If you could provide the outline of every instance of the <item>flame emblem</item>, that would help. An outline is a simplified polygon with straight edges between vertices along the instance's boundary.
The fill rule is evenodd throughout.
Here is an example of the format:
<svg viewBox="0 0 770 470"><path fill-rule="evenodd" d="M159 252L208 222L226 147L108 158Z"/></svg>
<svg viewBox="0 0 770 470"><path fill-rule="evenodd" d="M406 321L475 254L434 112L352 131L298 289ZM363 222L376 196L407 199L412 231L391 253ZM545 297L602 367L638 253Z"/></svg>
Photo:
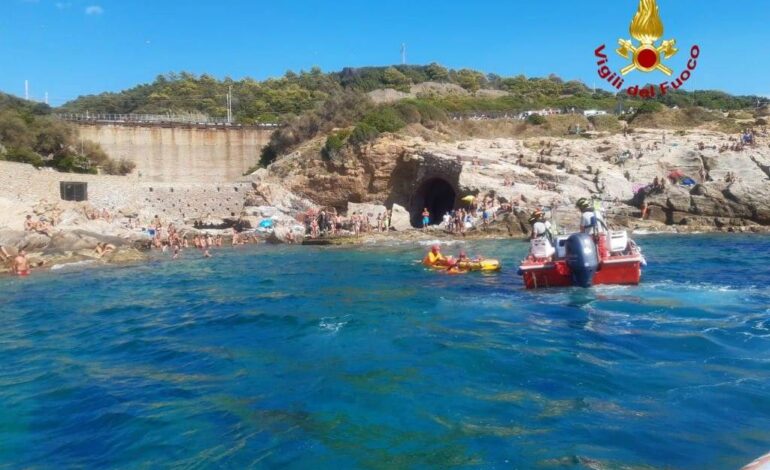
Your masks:
<svg viewBox="0 0 770 470"><path fill-rule="evenodd" d="M630 36L641 44L635 45L632 40L619 39L619 47L616 52L621 56L633 62L620 71L624 76L634 70L645 72L660 71L667 75L672 75L672 70L661 63L663 59L669 59L677 53L676 43L674 39L662 41L660 45L656 47L656 42L664 35L664 28L656 0L640 0L638 10L633 19L630 26Z"/></svg>

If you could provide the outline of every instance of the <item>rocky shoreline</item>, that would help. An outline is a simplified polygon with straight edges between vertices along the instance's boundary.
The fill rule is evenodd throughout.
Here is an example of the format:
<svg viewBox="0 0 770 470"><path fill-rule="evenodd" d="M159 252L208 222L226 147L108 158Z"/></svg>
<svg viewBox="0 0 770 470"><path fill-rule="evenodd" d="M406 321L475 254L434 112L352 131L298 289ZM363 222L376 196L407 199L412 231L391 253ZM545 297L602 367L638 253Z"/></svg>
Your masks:
<svg viewBox="0 0 770 470"><path fill-rule="evenodd" d="M147 186L144 201L102 195L97 203L54 202L48 174L37 177L34 172L26 172L27 183L37 190L0 189L0 244L12 255L24 247L32 263L50 267L67 263L90 262L92 266L148 260L153 217L159 213L165 224L172 223L181 234L191 237L202 232L200 223L229 239L233 225L255 230L268 218L273 229L260 232L260 240L276 243L292 242L319 245L357 245L442 239L526 238L529 229L528 216L534 208L545 208L555 225L568 232L576 229L577 214L573 204L579 196L600 199L611 226L637 233L770 233L770 138L757 134L753 146L740 146L738 137L703 129L684 130L636 129L632 132L574 137L460 138L433 130L409 129L400 135L386 134L371 144L348 150L330 160L321 156L322 138L307 142L269 167L253 173L223 194L217 185L211 196L229 201L228 207L217 209L187 188ZM446 207L456 207L468 194L480 201L494 201L499 220L488 228L474 228L460 237L433 226L424 231L412 228L423 206L444 196ZM371 217L370 224L389 209L392 214L389 233L366 232L357 238L347 231L336 237L307 240L307 222L322 212L347 215L343 222L349 230L352 213ZM54 223L52 235L21 231L26 214ZM97 242L115 245L115 251L101 257L95 252ZM182 217L181 205L206 216ZM104 212L112 214L106 218L89 216ZM669 184L653 186L654 179ZM646 220L641 219L642 208L646 208Z"/></svg>
<svg viewBox="0 0 770 470"><path fill-rule="evenodd" d="M24 247L35 270L57 269L68 265L79 264L90 269L111 265L124 265L149 261L153 255L149 238L136 236L127 238L102 234L80 229L59 230L50 237L41 234L19 231L0 230L0 243L13 257L18 251L17 247ZM519 222L509 216L484 228L473 229L462 235L455 234L437 227L431 227L427 230L413 229L403 231L373 232L357 236L347 235L331 237L306 238L297 243L304 246L370 246L437 241L442 243L485 239L526 241L527 237L511 227ZM757 225L743 226L726 225L722 227L690 225L673 226L654 220L643 221L614 216L609 222L615 229L626 230L633 235L677 234L684 235L711 233L748 233L765 234L770 233L770 227ZM95 251L96 244L101 242L114 245L116 250L100 257ZM266 244L285 243L275 238L267 237L260 242ZM0 274L9 274L8 263L0 265ZM182 227L181 231L191 234L200 232L190 227ZM230 246L232 237L226 236L224 246Z"/></svg>

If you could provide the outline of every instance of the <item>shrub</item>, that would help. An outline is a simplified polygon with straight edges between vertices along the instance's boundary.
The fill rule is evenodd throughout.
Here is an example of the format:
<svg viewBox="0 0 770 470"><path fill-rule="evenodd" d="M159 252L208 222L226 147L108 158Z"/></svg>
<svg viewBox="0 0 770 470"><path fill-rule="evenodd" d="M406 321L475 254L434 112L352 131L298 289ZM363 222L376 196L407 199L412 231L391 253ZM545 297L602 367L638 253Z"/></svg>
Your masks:
<svg viewBox="0 0 770 470"><path fill-rule="evenodd" d="M407 102L400 102L395 105L395 108L399 115L405 123L409 124L421 122L422 118L421 114L419 110L414 104Z"/></svg>
<svg viewBox="0 0 770 470"><path fill-rule="evenodd" d="M420 113L422 125L434 122L447 122L448 117L445 111L429 102L421 101L417 101L413 103Z"/></svg>
<svg viewBox="0 0 770 470"><path fill-rule="evenodd" d="M92 166L101 166L109 162L110 160L109 156L106 153L98 144L90 141L86 141L82 143L81 147L82 149L82 156L86 158L90 162Z"/></svg>
<svg viewBox="0 0 770 470"><path fill-rule="evenodd" d="M123 159L118 160L108 159L103 163L102 168L103 172L110 175L115 175L124 176L131 173L136 167L135 163L129 160Z"/></svg>
<svg viewBox="0 0 770 470"><path fill-rule="evenodd" d="M394 108L388 107L381 107L366 115L361 122L365 123L374 128L379 132L395 132L403 128L406 124L399 114Z"/></svg>
<svg viewBox="0 0 770 470"><path fill-rule="evenodd" d="M650 114L661 111L663 109L663 105L657 102L651 101L646 101L640 105L637 109L635 114L638 115L646 114Z"/></svg>
<svg viewBox="0 0 770 470"><path fill-rule="evenodd" d="M527 117L526 121L528 124L535 125L542 125L547 123L547 119L545 117L538 114L532 114Z"/></svg>
<svg viewBox="0 0 770 470"><path fill-rule="evenodd" d="M263 148L260 157L260 164L262 167L266 167L273 163L277 158L278 155L271 141L271 144L269 144Z"/></svg>
<svg viewBox="0 0 770 470"><path fill-rule="evenodd" d="M319 134L328 132L335 128L350 126L356 122L372 108L372 103L366 96L358 92L344 92L332 96L316 109L310 112L285 120L282 126L271 135L270 142L262 151L259 164L265 167L300 143L308 140Z"/></svg>
<svg viewBox="0 0 770 470"><path fill-rule="evenodd" d="M321 154L324 159L328 161L336 158L345 145L347 140L351 134L351 131L343 130L329 135L324 146L321 151Z"/></svg>
<svg viewBox="0 0 770 470"><path fill-rule="evenodd" d="M71 154L63 154L65 155L55 156L50 165L60 171L67 172L91 174L96 174L96 168L92 166L89 160L83 156Z"/></svg>
<svg viewBox="0 0 770 470"><path fill-rule="evenodd" d="M762 126L767 125L767 120L763 118L759 118L755 120L755 125Z"/></svg>
<svg viewBox="0 0 770 470"><path fill-rule="evenodd" d="M20 149L11 149L5 154L3 158L8 161L31 164L36 167L41 167L44 163L41 156L29 148L22 148Z"/></svg>
<svg viewBox="0 0 770 470"><path fill-rule="evenodd" d="M621 124L617 117L609 115L598 115L589 117L588 119L594 126L595 130L600 131L618 132L618 131L622 130Z"/></svg>
<svg viewBox="0 0 770 470"><path fill-rule="evenodd" d="M374 127L364 122L358 124L352 132L349 138L349 143L356 145L361 145L366 143L374 139L379 135L379 131Z"/></svg>

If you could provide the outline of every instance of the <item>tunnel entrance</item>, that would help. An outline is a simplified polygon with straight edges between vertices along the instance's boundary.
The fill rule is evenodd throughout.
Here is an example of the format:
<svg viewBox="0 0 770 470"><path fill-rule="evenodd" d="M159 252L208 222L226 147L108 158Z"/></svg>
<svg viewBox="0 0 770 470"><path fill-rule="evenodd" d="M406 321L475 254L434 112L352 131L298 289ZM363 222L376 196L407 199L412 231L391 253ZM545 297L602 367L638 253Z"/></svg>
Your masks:
<svg viewBox="0 0 770 470"><path fill-rule="evenodd" d="M425 181L420 185L413 197L411 208L411 222L414 227L422 227L422 213L424 208L427 208L430 213L430 224L437 224L441 222L444 214L454 209L457 194L451 184L440 178L433 178Z"/></svg>

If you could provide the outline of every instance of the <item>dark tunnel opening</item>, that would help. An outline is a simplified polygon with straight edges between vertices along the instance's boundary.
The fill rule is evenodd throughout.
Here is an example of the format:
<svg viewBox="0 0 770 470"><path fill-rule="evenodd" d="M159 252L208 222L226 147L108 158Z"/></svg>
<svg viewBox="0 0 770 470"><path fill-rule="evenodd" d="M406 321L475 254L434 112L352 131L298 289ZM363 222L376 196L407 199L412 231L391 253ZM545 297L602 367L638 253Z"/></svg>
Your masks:
<svg viewBox="0 0 770 470"><path fill-rule="evenodd" d="M430 224L437 224L441 222L444 214L454 209L457 195L451 184L444 180L439 178L434 178L424 181L418 188L413 198L411 208L411 222L414 227L422 227L422 213L425 207L430 213Z"/></svg>

